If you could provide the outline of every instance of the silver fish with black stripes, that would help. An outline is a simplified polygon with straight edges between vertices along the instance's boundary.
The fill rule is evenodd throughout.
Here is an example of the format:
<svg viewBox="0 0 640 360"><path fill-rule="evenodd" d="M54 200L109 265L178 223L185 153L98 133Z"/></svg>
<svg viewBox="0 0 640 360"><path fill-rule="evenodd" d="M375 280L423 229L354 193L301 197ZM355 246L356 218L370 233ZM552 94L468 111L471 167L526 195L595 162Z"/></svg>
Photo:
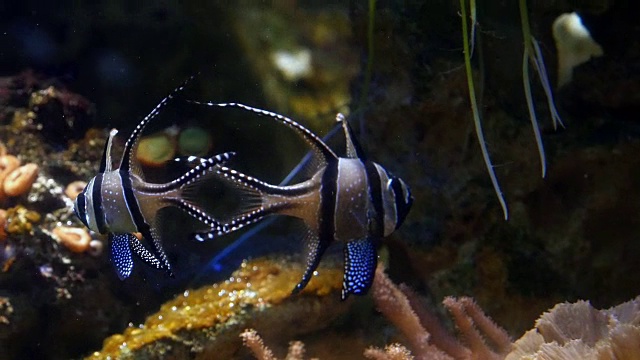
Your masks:
<svg viewBox="0 0 640 360"><path fill-rule="evenodd" d="M390 174L384 167L368 159L363 152L344 116L338 113L337 121L341 123L346 141L346 157L340 157L314 133L298 123L282 115L237 103L190 102L197 104L211 106L240 108L272 119L291 128L309 144L313 150L317 167L309 179L293 185L279 186L270 184L223 165L214 168L221 179L247 194L239 208L244 210L223 221L219 228L194 234L196 240L202 241L215 238L257 222L270 215L285 215L302 219L309 229L306 239L306 268L301 280L294 288L293 293L301 291L310 280L327 248L334 242L342 242L344 246L344 272L342 294L343 301L351 294L360 295L366 293L372 284L377 262L377 247L382 239L399 228L410 210L413 200L410 190L403 180Z"/></svg>
<svg viewBox="0 0 640 360"><path fill-rule="evenodd" d="M224 231L224 227L206 213L194 200L196 196L195 190L212 170L225 163L234 153L225 153L210 158L200 159L199 163L184 174L171 182L160 184L146 182L136 157L136 153L140 136L149 122L157 116L162 108L184 88L185 82L157 105L135 128L126 142L120 164L119 169L112 169L111 147L118 130L112 130L106 143L98 175L91 179L85 188L75 200L74 209L78 218L92 231L109 235L110 251L111 258L120 279L128 278L132 272L134 263L133 254L150 266L166 271L169 275L173 276L170 264L163 248L160 222L158 214L160 209L170 206L178 207L193 218L205 224L210 231ZM142 234L143 243L134 233Z"/></svg>

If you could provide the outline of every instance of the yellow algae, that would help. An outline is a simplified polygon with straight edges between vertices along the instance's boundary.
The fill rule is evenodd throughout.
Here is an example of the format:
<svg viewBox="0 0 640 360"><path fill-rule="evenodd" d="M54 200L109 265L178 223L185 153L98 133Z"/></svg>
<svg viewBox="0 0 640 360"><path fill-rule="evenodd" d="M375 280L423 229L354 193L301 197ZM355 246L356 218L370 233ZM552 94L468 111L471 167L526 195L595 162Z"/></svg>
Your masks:
<svg viewBox="0 0 640 360"><path fill-rule="evenodd" d="M41 218L41 216L38 212L28 209L21 205L16 206L6 210L7 222L6 229L8 233L13 234L21 234L30 233L33 229L33 224L39 222Z"/></svg>
<svg viewBox="0 0 640 360"><path fill-rule="evenodd" d="M310 296L323 297L332 294L336 296L342 281L342 270L335 268L321 268L300 294L291 296L291 292L303 272L302 265L265 259L259 259L243 262L240 268L234 272L230 278L225 281L193 290L187 290L161 306L158 312L147 317L145 323L139 327L129 327L121 334L113 335L105 340L101 351L93 353L88 359L118 358L162 339L179 339L181 331L204 329L213 329L218 326L233 322L234 317L244 314L246 310L253 308L259 311L281 303L291 297Z"/></svg>

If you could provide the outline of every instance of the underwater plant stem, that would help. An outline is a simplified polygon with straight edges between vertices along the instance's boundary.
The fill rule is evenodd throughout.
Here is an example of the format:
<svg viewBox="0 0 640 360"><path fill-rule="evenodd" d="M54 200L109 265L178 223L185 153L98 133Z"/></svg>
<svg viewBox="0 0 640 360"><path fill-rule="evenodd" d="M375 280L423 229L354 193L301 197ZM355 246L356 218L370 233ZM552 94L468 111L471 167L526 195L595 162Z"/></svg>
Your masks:
<svg viewBox="0 0 640 360"><path fill-rule="evenodd" d="M527 49L526 46L524 50L522 70L523 68L523 85L531 122L537 146L538 147L541 164L542 177L544 178L546 174L546 158L544 149L538 124L534 106L532 98L530 82L529 76L528 59Z"/></svg>
<svg viewBox="0 0 640 360"><path fill-rule="evenodd" d="M564 128L565 126L556 109L553 94L546 70L546 68L540 47L536 39L532 37L531 42L532 40L533 47L535 51L534 62L535 68L538 74L546 96L547 97L548 107L550 111L554 128L556 131L558 124Z"/></svg>
<svg viewBox="0 0 640 360"><path fill-rule="evenodd" d="M519 4L521 19L521 24L523 36L524 49L523 54L523 65L522 69L523 75L523 84L531 122L540 158L542 178L546 177L546 158L535 111L535 106L532 98L528 64L529 58L538 66L536 59L532 57L535 53L533 46L527 9L526 0L519 0ZM540 72L538 69L538 73L540 76Z"/></svg>
<svg viewBox="0 0 640 360"><path fill-rule="evenodd" d="M470 0L470 15L471 23L470 44L470 55L468 56L472 57L474 52L475 44L476 27L477 23L476 1L474 0Z"/></svg>
<svg viewBox="0 0 640 360"><path fill-rule="evenodd" d="M505 220L508 220L508 209L490 159L483 133L480 115L475 95L475 88L473 80L473 74L471 64L471 56L467 21L465 0L460 0L461 8L462 27L463 39L463 48L468 87L469 89L469 97L473 115L476 133L484 160L486 166L493 186L503 211Z"/></svg>

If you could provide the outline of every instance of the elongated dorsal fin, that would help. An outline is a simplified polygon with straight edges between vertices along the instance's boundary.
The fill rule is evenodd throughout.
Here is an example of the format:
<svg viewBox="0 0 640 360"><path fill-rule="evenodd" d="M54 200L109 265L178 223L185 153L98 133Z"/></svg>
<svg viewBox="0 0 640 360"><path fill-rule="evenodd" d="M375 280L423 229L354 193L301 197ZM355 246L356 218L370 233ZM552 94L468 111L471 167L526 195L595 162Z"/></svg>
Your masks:
<svg viewBox="0 0 640 360"><path fill-rule="evenodd" d="M322 139L305 127L291 119L282 115L269 111L252 107L238 103L219 103L207 102L191 101L189 102L202 105L220 107L234 107L253 112L259 115L268 117L288 126L298 133L314 150L325 164L337 160L337 155L324 143Z"/></svg>
<svg viewBox="0 0 640 360"><path fill-rule="evenodd" d="M358 158L364 161L366 160L364 153L359 143L355 137L352 130L343 114L339 113L336 116L336 121L341 124L344 131L345 137L346 147L347 153L347 157L352 158Z"/></svg>
<svg viewBox="0 0 640 360"><path fill-rule="evenodd" d="M101 173L111 171L112 167L111 149L113 144L113 140L118 133L118 129L112 129L109 134L109 136L104 149L99 171Z"/></svg>
<svg viewBox="0 0 640 360"><path fill-rule="evenodd" d="M152 111L146 116L143 119L135 128L126 142L120 166L120 171L128 172L128 171L133 169L134 171L140 173L133 161L137 148L139 139L141 134L150 121L158 115L161 109L167 105L177 94L181 92L194 77L195 76L191 76L178 87L173 90L170 94L160 101Z"/></svg>

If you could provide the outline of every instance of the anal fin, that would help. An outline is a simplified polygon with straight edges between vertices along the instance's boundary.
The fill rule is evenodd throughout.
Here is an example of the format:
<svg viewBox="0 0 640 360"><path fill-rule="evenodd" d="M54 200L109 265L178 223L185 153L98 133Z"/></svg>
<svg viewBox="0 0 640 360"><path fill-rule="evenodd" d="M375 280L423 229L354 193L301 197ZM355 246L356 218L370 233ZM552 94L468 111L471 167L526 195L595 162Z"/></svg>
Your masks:
<svg viewBox="0 0 640 360"><path fill-rule="evenodd" d="M296 294L303 290L311 279L319 264L321 259L329 244L322 241L313 231L310 230L305 240L306 244L306 268L301 280L293 289L292 294Z"/></svg>
<svg viewBox="0 0 640 360"><path fill-rule="evenodd" d="M160 260L145 247L136 237L132 235L130 239L130 244L131 248L136 255L146 264L151 266L157 269L163 269L164 267Z"/></svg>
<svg viewBox="0 0 640 360"><path fill-rule="evenodd" d="M351 240L346 243L344 249L344 271L343 286L341 298L344 300L351 294L358 295L364 295L371 286L374 278L377 261L377 251L375 242L370 238L362 238L364 239Z"/></svg>
<svg viewBox="0 0 640 360"><path fill-rule="evenodd" d="M133 267L133 262L130 237L133 237L136 242L135 236L131 234L109 234L109 240L111 255L111 260L115 267L118 276L122 281L131 275Z"/></svg>
<svg viewBox="0 0 640 360"><path fill-rule="evenodd" d="M142 233L143 237L150 242L154 253L148 252L153 258L149 258L149 261L142 259L148 264L154 266L158 269L162 269L166 270L169 276L173 277L172 269L165 251L164 250L162 242L162 237L160 233L160 227L162 223L160 212L155 218L152 225L147 230L143 230ZM153 259L157 260L159 264L154 264Z"/></svg>

